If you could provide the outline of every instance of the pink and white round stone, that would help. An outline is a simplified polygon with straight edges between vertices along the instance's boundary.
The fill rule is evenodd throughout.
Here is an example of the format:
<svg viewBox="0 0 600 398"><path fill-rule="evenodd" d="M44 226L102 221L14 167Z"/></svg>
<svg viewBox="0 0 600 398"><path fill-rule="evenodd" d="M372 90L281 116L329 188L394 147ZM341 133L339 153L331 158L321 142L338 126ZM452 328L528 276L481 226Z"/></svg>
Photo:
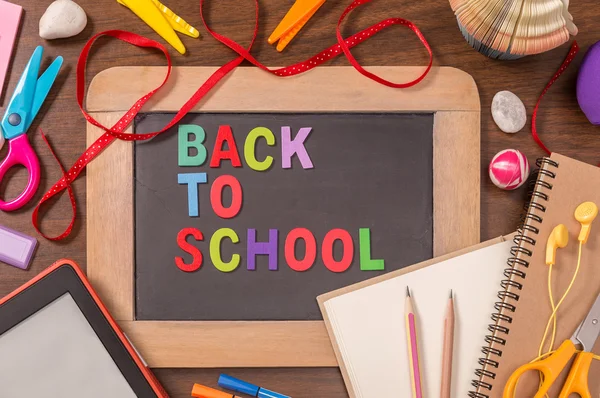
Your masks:
<svg viewBox="0 0 600 398"><path fill-rule="evenodd" d="M520 151L513 149L507 149L497 153L493 158L489 166L489 175L492 182L498 187L505 190L513 190L524 184L528 177L530 172L530 169L528 161L525 155Z"/></svg>

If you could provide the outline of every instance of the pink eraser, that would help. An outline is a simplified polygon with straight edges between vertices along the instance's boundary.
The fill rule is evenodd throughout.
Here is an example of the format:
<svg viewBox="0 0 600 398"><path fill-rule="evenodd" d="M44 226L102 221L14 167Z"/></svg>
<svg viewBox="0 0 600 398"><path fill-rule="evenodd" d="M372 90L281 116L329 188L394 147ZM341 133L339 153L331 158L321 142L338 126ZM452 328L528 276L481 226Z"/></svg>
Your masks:
<svg viewBox="0 0 600 398"><path fill-rule="evenodd" d="M34 238L2 226L0 226L0 261L18 268L27 269L30 263L37 245L37 240Z"/></svg>
<svg viewBox="0 0 600 398"><path fill-rule="evenodd" d="M0 0L0 99L2 96L6 75L12 56L13 49L21 19L22 7L18 5L10 3L4 0Z"/></svg>

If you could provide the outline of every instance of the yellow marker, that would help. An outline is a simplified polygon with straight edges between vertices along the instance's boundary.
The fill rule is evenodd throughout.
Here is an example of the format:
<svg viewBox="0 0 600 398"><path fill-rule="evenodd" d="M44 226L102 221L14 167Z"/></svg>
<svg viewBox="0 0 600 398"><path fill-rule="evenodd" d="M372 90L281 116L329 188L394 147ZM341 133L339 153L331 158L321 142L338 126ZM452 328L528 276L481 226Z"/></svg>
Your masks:
<svg viewBox="0 0 600 398"><path fill-rule="evenodd" d="M164 5L157 0L117 0L117 2L125 6L135 13L140 18L153 29L180 53L184 55L186 51L185 47L175 32L176 31L194 38L199 38L199 32L185 21Z"/></svg>
<svg viewBox="0 0 600 398"><path fill-rule="evenodd" d="M291 8L280 23L276 28L268 39L268 44L273 44L278 41L279 41L276 48L280 53L324 3L326 0L296 0L295 4Z"/></svg>

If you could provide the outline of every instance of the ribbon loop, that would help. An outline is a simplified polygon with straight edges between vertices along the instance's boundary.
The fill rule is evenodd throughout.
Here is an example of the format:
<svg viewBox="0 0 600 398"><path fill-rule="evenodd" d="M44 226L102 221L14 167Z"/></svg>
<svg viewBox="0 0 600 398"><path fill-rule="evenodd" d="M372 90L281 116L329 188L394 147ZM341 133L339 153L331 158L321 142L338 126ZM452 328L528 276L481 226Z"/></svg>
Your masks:
<svg viewBox="0 0 600 398"><path fill-rule="evenodd" d="M341 26L347 15L351 13L353 10L361 5L371 2L373 0L355 0L342 14L338 22L336 29L336 35L338 44L353 67L361 74L381 84L394 88L405 88L410 87L422 81L431 69L433 61L433 56L431 48L423 35L417 27L410 21L400 18L389 18L358 34L350 38L350 40L344 40L341 33ZM429 55L429 62L426 68L422 74L414 80L406 83L395 83L387 80L363 68L350 51L350 48L354 46L357 39L364 40L383 29L396 24L405 26L412 30L417 36L426 49Z"/></svg>
<svg viewBox="0 0 600 398"><path fill-rule="evenodd" d="M44 141L58 164L63 176L53 188L45 194L42 200L34 209L32 215L32 222L37 232L46 239L55 241L63 239L71 233L76 219L76 202L74 192L70 184L65 170L42 130L40 128L40 133ZM51 198L64 190L67 189L72 209L72 217L70 222L65 231L57 236L53 237L48 236L41 232L38 223L40 205Z"/></svg>

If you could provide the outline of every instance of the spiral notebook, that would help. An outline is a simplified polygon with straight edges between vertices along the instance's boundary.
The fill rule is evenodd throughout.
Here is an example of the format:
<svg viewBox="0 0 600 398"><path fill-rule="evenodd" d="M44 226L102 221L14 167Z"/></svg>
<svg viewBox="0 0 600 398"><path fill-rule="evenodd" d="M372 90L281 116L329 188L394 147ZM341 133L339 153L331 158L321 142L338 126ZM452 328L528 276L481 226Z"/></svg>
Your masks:
<svg viewBox="0 0 600 398"><path fill-rule="evenodd" d="M548 269L545 263L545 248L548 237L556 224L565 224L569 232L569 245L558 252L552 275L555 296L565 292L577 263L579 224L574 217L576 206L589 200L600 206L600 168L553 153L551 157L538 160L538 175L533 186L531 200L524 218L525 222L515 237L508 268L501 283L499 297L504 298L494 305L492 316L496 323L489 328L492 333L482 341L485 357L480 359L481 368L476 371L475 389L468 396L478 398L501 398L505 384L514 370L537 357L538 349L547 320L551 313L547 288ZM600 292L600 217L592 225L589 240L583 247L580 273L572 290L558 312L558 322L557 345L572 335ZM538 378L536 372L529 372L520 379L517 393L517 397L532 397L538 389ZM600 361L593 361L589 376L589 387L592 397L600 397ZM556 397L566 378L569 367L567 367L550 392L550 397ZM600 342L592 349L596 354L600 354Z"/></svg>
<svg viewBox="0 0 600 398"><path fill-rule="evenodd" d="M455 300L456 328L453 362L452 397L466 397L471 387L474 368L481 354L480 347L490 323L489 312L497 299L495 293L503 278L502 273L512 245L512 236L496 238L464 250L383 275L318 297L318 301L349 393L352 398L405 397L411 396L411 383L407 356L404 320L404 309L406 286L410 287L418 320L418 328L424 396L438 396L440 388L443 320L448 300L449 290L453 290Z"/></svg>

